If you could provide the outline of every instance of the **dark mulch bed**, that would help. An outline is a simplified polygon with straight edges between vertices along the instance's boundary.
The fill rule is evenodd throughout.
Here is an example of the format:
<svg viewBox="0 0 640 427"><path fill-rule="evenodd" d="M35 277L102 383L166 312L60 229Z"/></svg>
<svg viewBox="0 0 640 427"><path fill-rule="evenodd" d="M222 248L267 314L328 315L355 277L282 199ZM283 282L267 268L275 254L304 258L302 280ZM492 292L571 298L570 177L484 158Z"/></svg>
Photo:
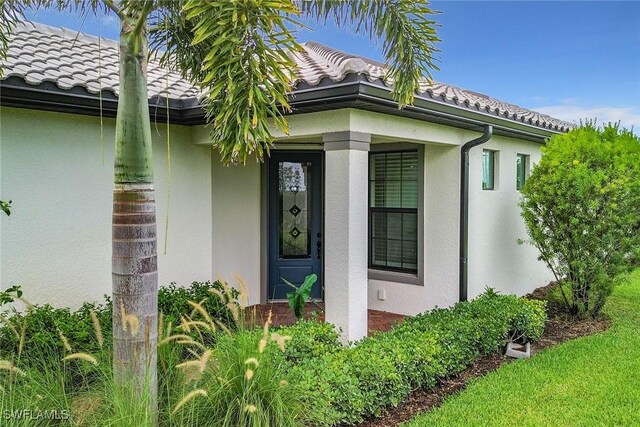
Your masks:
<svg viewBox="0 0 640 427"><path fill-rule="evenodd" d="M419 413L432 409L440 405L445 398L464 389L470 380L484 375L496 369L503 364L516 360L506 357L502 354L492 354L479 359L459 375L442 381L436 388L429 390L416 390L402 403L397 407L392 409L384 416L370 420L360 425L360 427L392 427L409 420ZM610 324L606 318L576 320L568 317L564 314L561 306L555 305L548 305L549 318L543 335L539 341L532 343L531 348L532 355L550 347L572 339L597 333L606 330ZM554 285L553 283L544 287L540 287L526 297L543 300Z"/></svg>

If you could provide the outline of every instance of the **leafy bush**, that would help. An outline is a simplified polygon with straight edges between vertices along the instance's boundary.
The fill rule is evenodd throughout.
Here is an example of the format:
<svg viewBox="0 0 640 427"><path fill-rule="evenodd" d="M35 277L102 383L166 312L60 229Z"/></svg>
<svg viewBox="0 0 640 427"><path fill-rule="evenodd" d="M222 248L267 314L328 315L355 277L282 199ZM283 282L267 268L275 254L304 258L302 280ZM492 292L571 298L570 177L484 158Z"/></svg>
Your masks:
<svg viewBox="0 0 640 427"><path fill-rule="evenodd" d="M364 399L364 409L362 413L365 417L378 416L384 411L386 407L397 406L411 390L409 383L405 382L401 373L391 356L382 345L360 345L346 350L342 355L350 373L358 379L361 385Z"/></svg>
<svg viewBox="0 0 640 427"><path fill-rule="evenodd" d="M0 329L0 359L13 359L19 357L21 364L26 367L39 366L44 356L47 360L60 360L67 354L80 351L92 354L98 354L110 348L111 336L111 311L107 304L102 305L85 303L76 312L66 308L55 308L48 304L34 306L23 314L14 313ZM74 365L69 366L65 371L67 375L66 382L71 383L78 382L80 377L96 374L90 365ZM91 315L92 310L100 324L106 347L102 347L97 339Z"/></svg>
<svg viewBox="0 0 640 427"><path fill-rule="evenodd" d="M337 335L328 330L326 325L306 321L284 329L293 336L285 354L277 357L289 364L288 374L290 383L295 383L306 400L314 403L307 408L314 424L319 426L350 425L358 424L368 417L380 415L387 407L398 405L413 389L434 387L440 379L461 372L478 357L501 349L509 338L536 339L541 335L546 317L544 303L500 295L490 289L471 302L461 302L450 308L433 310L409 319L387 332L378 333L361 341L353 348L337 347ZM318 337L320 343L314 347L312 339Z"/></svg>
<svg viewBox="0 0 640 427"><path fill-rule="evenodd" d="M284 354L285 359L292 364L296 364L308 359L319 357L325 354L333 353L340 350L342 346L339 340L339 336L333 325L312 320L300 320L292 325L279 328L279 332L292 338L287 346L287 350Z"/></svg>
<svg viewBox="0 0 640 427"><path fill-rule="evenodd" d="M304 401L308 403L306 409L311 420L311 425L324 426L331 426L341 424L354 425L364 421L363 414L366 406L364 394L360 381L350 371L342 353L331 353L320 357L309 359L298 365L293 365L287 372L289 382L298 388Z"/></svg>
<svg viewBox="0 0 640 427"><path fill-rule="evenodd" d="M547 317L545 310L545 301L523 299L519 301L520 305L517 314L511 321L511 330L510 339L514 341L525 342L538 340L543 334Z"/></svg>
<svg viewBox="0 0 640 427"><path fill-rule="evenodd" d="M393 362L401 377L402 382L412 389L433 387L436 382L436 377L443 373L443 369L436 359L442 353L442 349L436 341L436 335L430 331L422 330L415 325L402 329L396 329L391 333L378 333L372 337L366 338L357 346L366 353L371 347L373 352L380 352L388 356Z"/></svg>
<svg viewBox="0 0 640 427"><path fill-rule="evenodd" d="M522 189L522 200L520 204L531 242L540 251L540 258L552 271L560 283L561 291L566 284L571 292L563 292L563 299L569 312L575 315L598 315L620 274L630 270L640 257L640 154L640 138L611 124L600 130L588 124L561 135L554 135L543 149L543 156Z"/></svg>
<svg viewBox="0 0 640 427"><path fill-rule="evenodd" d="M85 303L75 312L67 308L55 308L48 304L31 306L23 314L16 311L4 313L0 325L0 358L7 358L18 353L21 335L24 335L23 348L29 350L22 353L23 363L27 365L37 361L39 352L55 353L57 358L63 358L66 351L62 335L73 350L95 354L103 350L109 351L111 343L112 307L110 298L106 296L103 304ZM176 327L182 317L192 315L193 308L188 301L198 302L207 312L209 316L232 330L235 323L233 315L227 304L237 305L238 292L234 289L217 282L194 282L188 287L180 287L173 283L169 286L159 288L158 310L163 314L165 324L171 323ZM101 326L105 348L101 350L95 334L91 312L94 312ZM225 296L225 301L212 293L212 288Z"/></svg>

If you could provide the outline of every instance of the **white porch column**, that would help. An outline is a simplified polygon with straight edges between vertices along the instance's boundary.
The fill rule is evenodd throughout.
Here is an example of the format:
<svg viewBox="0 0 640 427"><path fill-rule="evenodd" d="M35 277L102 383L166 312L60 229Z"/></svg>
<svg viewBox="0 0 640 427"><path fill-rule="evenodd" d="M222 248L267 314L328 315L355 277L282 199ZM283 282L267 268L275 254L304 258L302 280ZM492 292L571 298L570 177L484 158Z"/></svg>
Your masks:
<svg viewBox="0 0 640 427"><path fill-rule="evenodd" d="M367 335L368 284L367 279L368 251L367 221L368 215L368 154L371 134L347 131L323 134L325 154L325 197L324 276L326 321L331 323L342 329L342 338L343 342L361 339Z"/></svg>

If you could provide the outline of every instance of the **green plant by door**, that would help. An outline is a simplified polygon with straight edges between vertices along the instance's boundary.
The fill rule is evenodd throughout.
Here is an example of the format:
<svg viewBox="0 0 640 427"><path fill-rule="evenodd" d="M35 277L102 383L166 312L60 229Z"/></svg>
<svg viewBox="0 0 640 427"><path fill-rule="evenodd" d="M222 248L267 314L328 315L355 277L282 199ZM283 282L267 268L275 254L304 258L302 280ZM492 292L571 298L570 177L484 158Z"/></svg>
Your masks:
<svg viewBox="0 0 640 427"><path fill-rule="evenodd" d="M285 283L294 289L294 291L287 293L287 298L289 306L293 312L297 319L301 319L304 313L304 307L310 296L312 288L317 280L317 274L313 274L306 276L304 282L299 287L282 278Z"/></svg>

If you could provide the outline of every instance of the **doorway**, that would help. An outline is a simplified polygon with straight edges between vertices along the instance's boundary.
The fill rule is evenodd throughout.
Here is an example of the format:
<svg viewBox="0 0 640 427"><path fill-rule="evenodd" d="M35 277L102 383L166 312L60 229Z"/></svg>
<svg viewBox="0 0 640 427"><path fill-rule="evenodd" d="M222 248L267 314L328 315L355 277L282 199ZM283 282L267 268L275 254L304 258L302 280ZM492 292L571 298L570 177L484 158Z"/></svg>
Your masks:
<svg viewBox="0 0 640 427"><path fill-rule="evenodd" d="M294 290L284 280L298 286L303 283L306 275L315 274L319 277L312 289L311 298L322 299L323 279L322 263L323 247L323 152L280 152L274 151L269 159L268 174L268 300L286 300L286 294Z"/></svg>

